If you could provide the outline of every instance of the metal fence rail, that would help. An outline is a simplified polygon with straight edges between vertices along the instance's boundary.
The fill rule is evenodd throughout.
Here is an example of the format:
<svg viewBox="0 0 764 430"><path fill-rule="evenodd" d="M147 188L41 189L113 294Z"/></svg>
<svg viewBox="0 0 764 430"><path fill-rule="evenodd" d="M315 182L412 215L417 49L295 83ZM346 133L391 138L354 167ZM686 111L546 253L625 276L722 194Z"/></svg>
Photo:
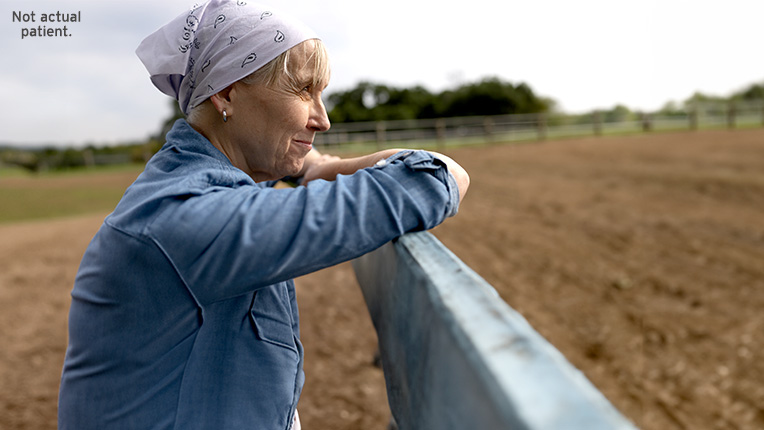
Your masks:
<svg viewBox="0 0 764 430"><path fill-rule="evenodd" d="M354 261L353 265L378 335L390 406L400 430L456 429L516 429L539 430L572 429L603 430L634 429L633 425L618 412L594 386L516 312L500 299L494 289L455 256L428 232L409 234Z"/></svg>

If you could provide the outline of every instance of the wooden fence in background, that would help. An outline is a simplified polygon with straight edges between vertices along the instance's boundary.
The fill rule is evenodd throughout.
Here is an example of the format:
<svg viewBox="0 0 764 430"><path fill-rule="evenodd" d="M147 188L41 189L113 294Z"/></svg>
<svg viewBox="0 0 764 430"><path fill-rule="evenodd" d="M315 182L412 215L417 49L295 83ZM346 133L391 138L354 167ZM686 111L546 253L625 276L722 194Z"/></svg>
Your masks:
<svg viewBox="0 0 764 430"><path fill-rule="evenodd" d="M707 129L712 128L735 128L764 126L764 101L755 101L725 104L713 103L699 104L690 110L672 113L629 114L619 116L615 113L595 111L585 115L573 115L553 113L464 117L431 119L346 123L333 124L329 132L317 134L315 143L319 147L338 149L360 145L382 148L405 144L410 145L444 147L449 144L465 145L498 142L535 141L556 138L611 135L666 131Z"/></svg>

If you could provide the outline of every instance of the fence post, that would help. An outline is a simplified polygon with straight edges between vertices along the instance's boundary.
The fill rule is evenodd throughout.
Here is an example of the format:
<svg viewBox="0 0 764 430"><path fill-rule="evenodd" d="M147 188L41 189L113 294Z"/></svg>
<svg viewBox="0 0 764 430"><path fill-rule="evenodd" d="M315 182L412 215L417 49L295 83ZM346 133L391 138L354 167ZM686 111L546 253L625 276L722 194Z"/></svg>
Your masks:
<svg viewBox="0 0 764 430"><path fill-rule="evenodd" d="M727 124L729 129L734 129L736 125L736 107L734 102L730 102L728 106Z"/></svg>
<svg viewBox="0 0 764 430"><path fill-rule="evenodd" d="M386 140L386 126L384 121L378 121L376 124L376 136L377 150L381 150Z"/></svg>
<svg viewBox="0 0 764 430"><path fill-rule="evenodd" d="M95 161L95 157L93 151L89 149L85 149L82 153L83 159L84 159L84 163L86 167L92 167L96 165ZM148 160L145 156L146 150L144 147L144 157L145 161L149 161Z"/></svg>
<svg viewBox="0 0 764 430"><path fill-rule="evenodd" d="M438 150L442 152L445 148L446 145L445 141L446 137L446 121L442 118L438 118L435 123L436 133L436 139L437 139L436 143Z"/></svg>
<svg viewBox="0 0 764 430"><path fill-rule="evenodd" d="M547 118L545 113L538 113L536 115L537 121L536 119L537 125L537 131L538 141L542 141L546 139L546 134Z"/></svg>
<svg viewBox="0 0 764 430"><path fill-rule="evenodd" d="M483 123L483 128L486 140L488 141L492 141L493 127L493 121L491 117L485 117Z"/></svg>
<svg viewBox="0 0 764 430"><path fill-rule="evenodd" d="M643 113L642 116L642 124L643 132L650 132L652 129L651 117L648 113Z"/></svg>
<svg viewBox="0 0 764 430"><path fill-rule="evenodd" d="M698 108L697 106L693 106L690 111L689 114L690 129L693 130L697 130L698 128Z"/></svg>
<svg viewBox="0 0 764 430"><path fill-rule="evenodd" d="M594 133L597 137L602 135L602 118L601 113L598 109L593 112L593 125Z"/></svg>

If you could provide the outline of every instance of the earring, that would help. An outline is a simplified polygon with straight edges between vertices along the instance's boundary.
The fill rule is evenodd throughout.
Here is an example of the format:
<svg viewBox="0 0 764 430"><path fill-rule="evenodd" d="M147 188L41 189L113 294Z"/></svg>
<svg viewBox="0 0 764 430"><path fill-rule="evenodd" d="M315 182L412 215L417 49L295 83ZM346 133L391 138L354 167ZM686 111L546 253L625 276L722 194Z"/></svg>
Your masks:
<svg viewBox="0 0 764 430"><path fill-rule="evenodd" d="M223 117L223 121L226 122L227 122L227 113L225 109L224 109L222 113Z"/></svg>

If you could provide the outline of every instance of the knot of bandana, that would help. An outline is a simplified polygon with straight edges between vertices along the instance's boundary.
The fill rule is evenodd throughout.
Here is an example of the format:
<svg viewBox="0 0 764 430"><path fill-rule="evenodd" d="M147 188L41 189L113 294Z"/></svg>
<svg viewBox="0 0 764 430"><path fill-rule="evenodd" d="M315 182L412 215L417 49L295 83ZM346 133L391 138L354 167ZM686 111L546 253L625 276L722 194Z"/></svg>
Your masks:
<svg viewBox="0 0 764 430"><path fill-rule="evenodd" d="M244 0L210 0L182 14L144 39L135 52L149 72L153 84L161 91L177 100L182 111L186 114L194 107L231 84L249 75L284 52L306 40L318 38L312 30L297 20L267 7Z"/></svg>

